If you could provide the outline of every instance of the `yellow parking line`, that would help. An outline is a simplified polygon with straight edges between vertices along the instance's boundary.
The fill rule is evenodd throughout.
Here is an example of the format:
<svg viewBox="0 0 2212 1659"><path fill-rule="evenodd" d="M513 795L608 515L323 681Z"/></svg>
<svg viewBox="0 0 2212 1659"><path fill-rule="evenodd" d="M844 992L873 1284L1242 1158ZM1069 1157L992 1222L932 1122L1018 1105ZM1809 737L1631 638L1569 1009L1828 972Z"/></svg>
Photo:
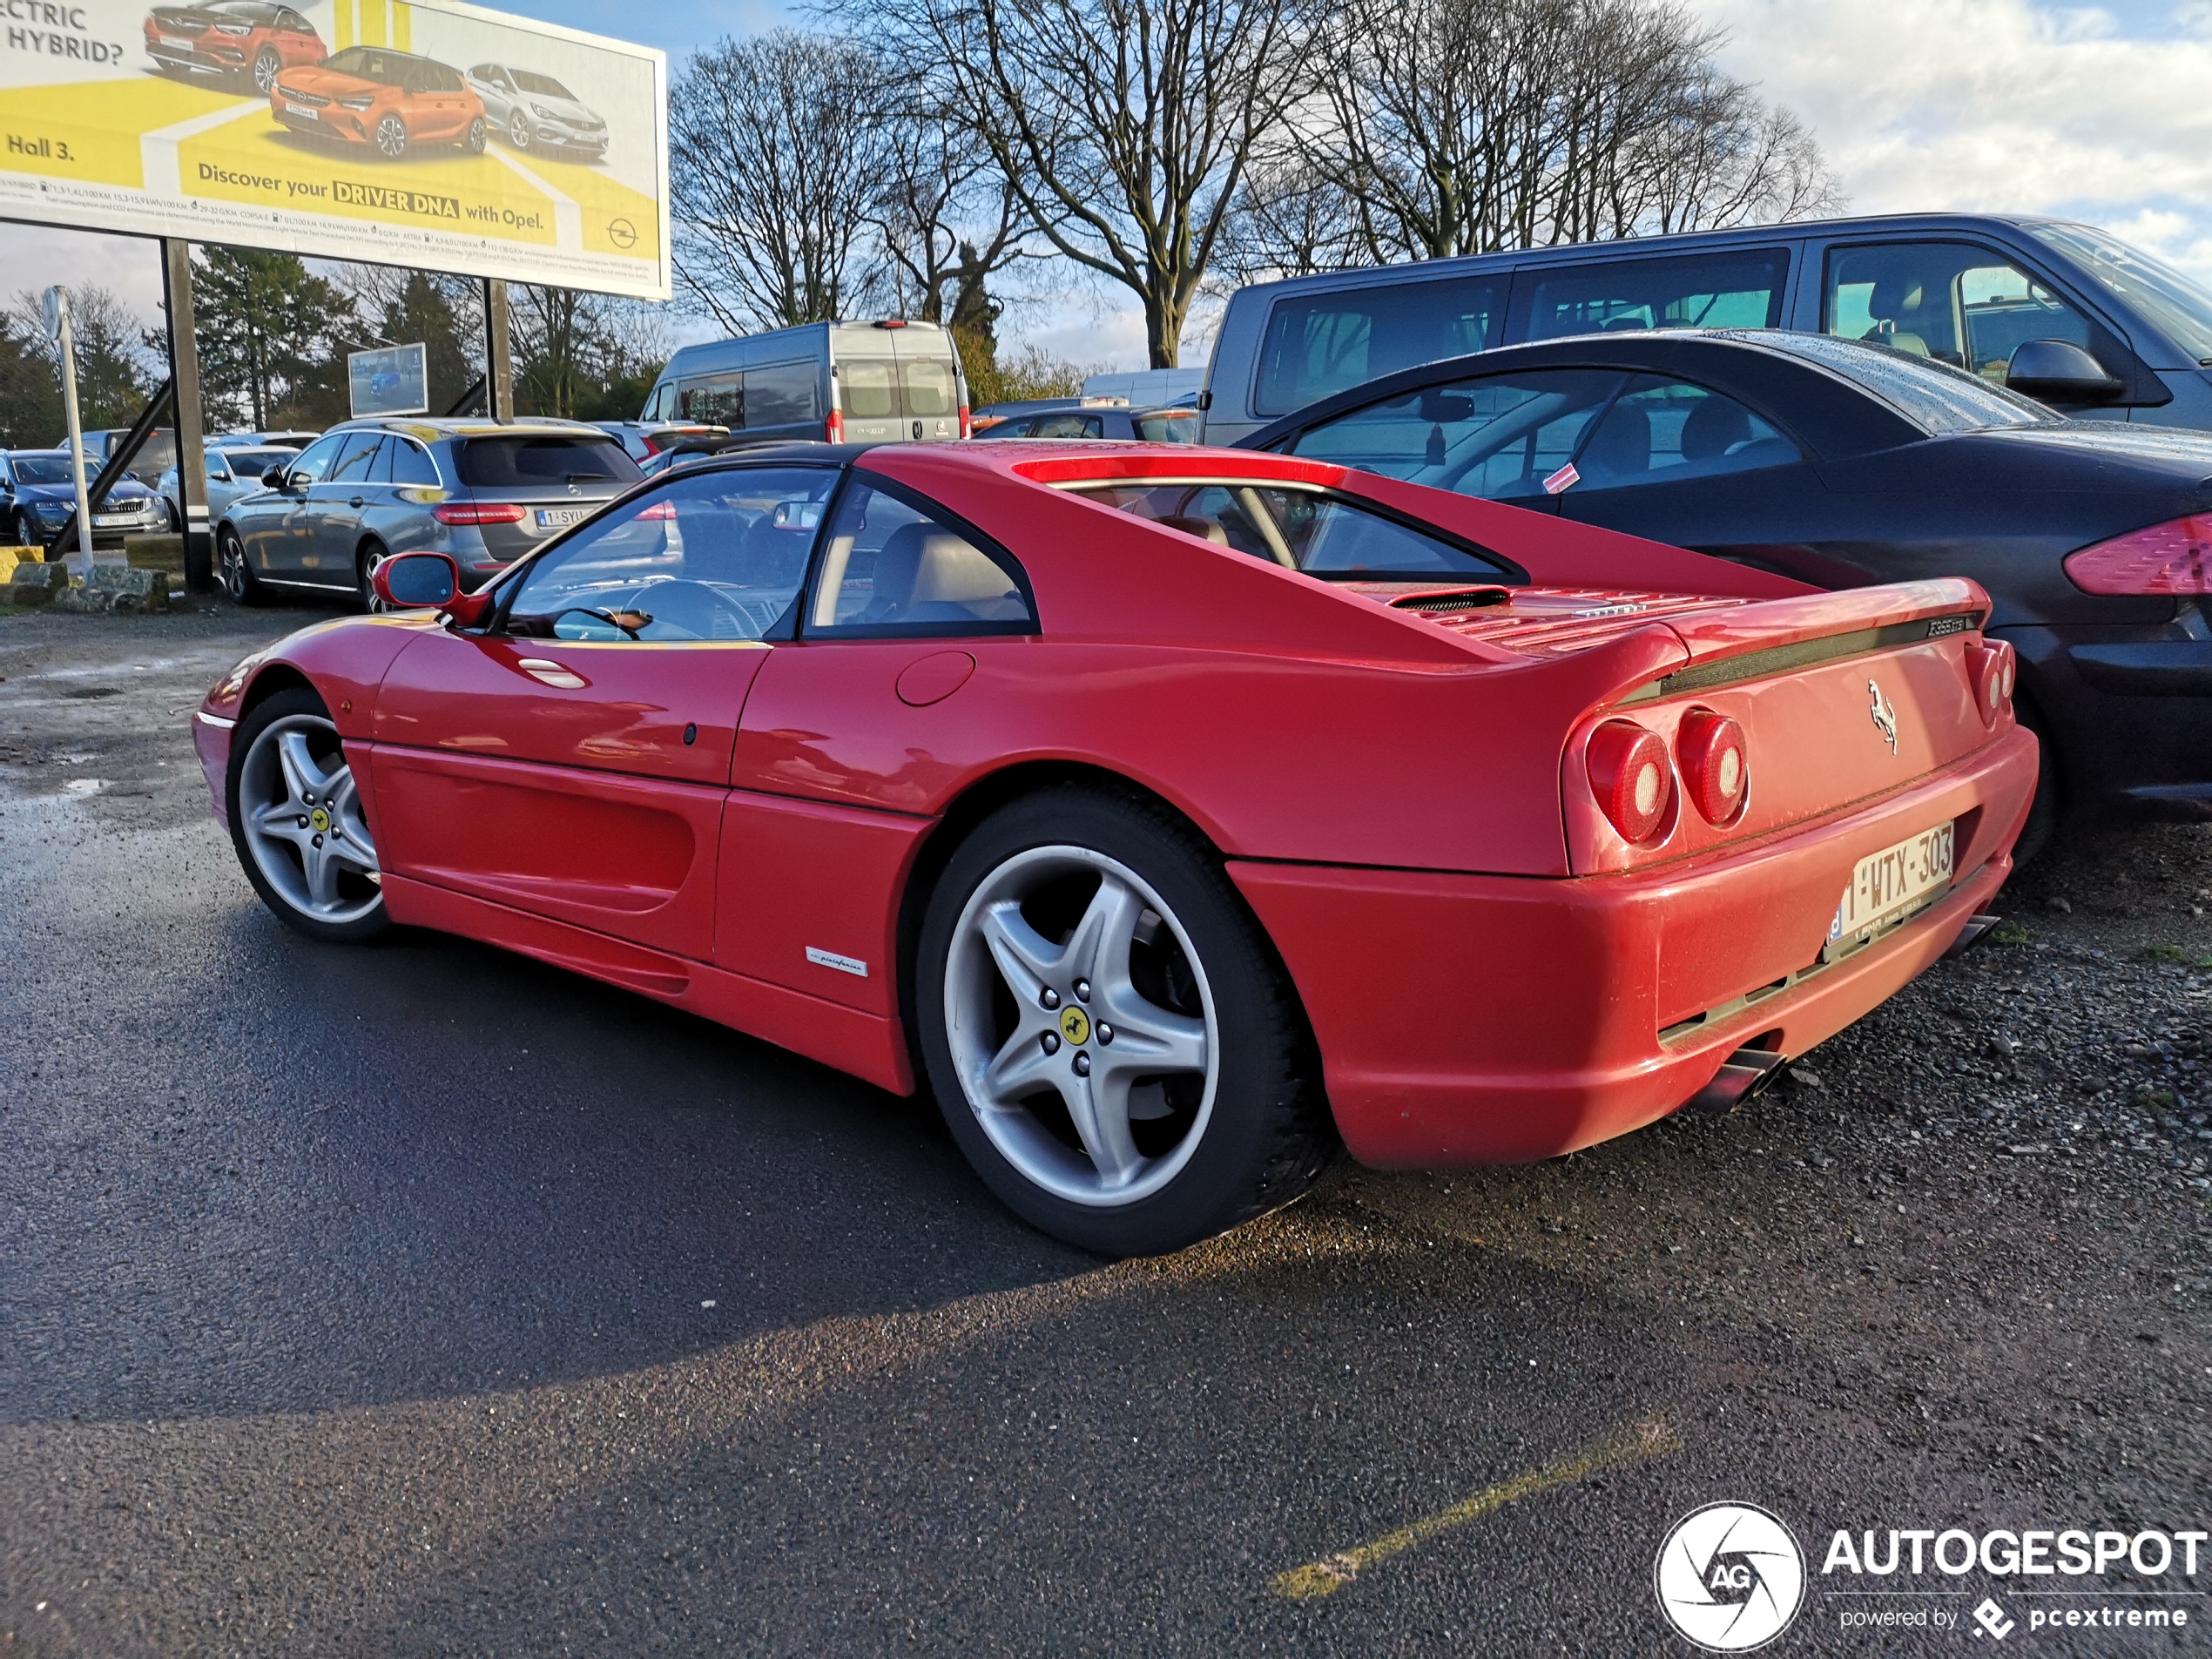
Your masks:
<svg viewBox="0 0 2212 1659"><path fill-rule="evenodd" d="M1325 1597L1352 1581L1360 1573L1431 1537L1485 1516L1510 1503L1575 1482L1599 1471L1660 1456L1678 1449L1681 1443L1663 1419L1654 1417L1635 1424L1561 1461L1514 1477L1370 1542L1279 1574L1272 1581L1273 1592L1288 1600L1304 1602Z"/></svg>

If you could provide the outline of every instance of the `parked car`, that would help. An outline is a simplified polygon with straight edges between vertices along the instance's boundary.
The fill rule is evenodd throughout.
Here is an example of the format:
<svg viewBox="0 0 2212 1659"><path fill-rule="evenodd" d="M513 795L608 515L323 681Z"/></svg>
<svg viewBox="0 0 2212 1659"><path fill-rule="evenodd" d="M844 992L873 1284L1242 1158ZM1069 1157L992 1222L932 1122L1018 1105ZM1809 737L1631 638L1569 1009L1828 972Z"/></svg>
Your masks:
<svg viewBox="0 0 2212 1659"><path fill-rule="evenodd" d="M320 63L326 56L324 44L312 24L295 8L270 0L205 0L204 3L155 6L144 22L144 50L163 72L185 78L219 78L230 84L248 84L265 97L271 91L280 69Z"/></svg>
<svg viewBox="0 0 2212 1659"><path fill-rule="evenodd" d="M319 65L286 69L279 73L270 91L272 114L292 132L374 149L387 160L400 160L418 145L454 144L473 154L483 152L487 130L482 104L455 69L431 58L380 47L357 46L340 51Z"/></svg>
<svg viewBox="0 0 2212 1659"><path fill-rule="evenodd" d="M1116 399L1042 400L1043 406L1018 410L1008 405L994 406L994 410L978 411L974 421L974 435L979 439L1042 438L1046 439L1089 438L1132 442L1197 443L1202 418L1194 408L1130 408Z"/></svg>
<svg viewBox="0 0 2212 1659"><path fill-rule="evenodd" d="M75 482L67 449L9 451L0 456L0 522L6 523L12 544L44 547L62 528L76 508ZM157 533L165 527L165 516L158 497L145 485L126 475L94 505L93 546L121 547L126 535ZM98 468L87 457L84 483L91 488Z"/></svg>
<svg viewBox="0 0 2212 1659"><path fill-rule="evenodd" d="M881 442L964 438L971 432L965 385L951 335L939 325L892 319L873 323L848 321L812 324L679 348L661 371L639 417L642 422L684 421L725 427L734 438Z"/></svg>
<svg viewBox="0 0 2212 1659"><path fill-rule="evenodd" d="M173 430L158 427L152 431L131 462L125 475L151 488L164 470L175 464L176 452ZM129 428L89 429L79 435L86 462L88 484L128 436ZM66 434L57 437L53 448L66 454L68 444Z"/></svg>
<svg viewBox="0 0 2212 1659"><path fill-rule="evenodd" d="M213 524L240 497L266 488L262 479L271 469L288 467L296 458L297 451L280 446L248 447L212 444L205 449L205 501L207 522ZM179 469L174 463L160 475L155 487L163 506L167 530L180 531L185 522L179 489Z"/></svg>
<svg viewBox="0 0 2212 1659"><path fill-rule="evenodd" d="M1085 397L1116 397L1130 404L1164 408L1195 407L1205 383L1207 369L1202 365L1184 368L1130 371L1110 371L1086 377L1081 390Z"/></svg>
<svg viewBox="0 0 2212 1659"><path fill-rule="evenodd" d="M294 429L273 429L262 431L227 433L207 437L204 446L212 448L261 447L280 448L296 451L304 448L321 435L319 431Z"/></svg>
<svg viewBox="0 0 2212 1659"><path fill-rule="evenodd" d="M593 160L603 156L610 138L606 122L554 78L495 61L477 64L466 72L467 83L482 103L487 121L514 149L553 148L582 152Z"/></svg>
<svg viewBox="0 0 2212 1659"><path fill-rule="evenodd" d="M453 557L471 590L640 480L637 469L617 442L591 428L502 425L479 421L394 418L344 423L272 467L256 489L234 500L212 524L218 576L233 600L255 604L283 592L341 591L371 605L370 571L388 552L428 549Z"/></svg>
<svg viewBox="0 0 2212 1659"><path fill-rule="evenodd" d="M2212 817L2212 434L2071 420L1964 371L1873 345L1805 333L1667 331L1596 335L1498 350L1405 371L1330 398L1252 435L1246 444L1485 497L1712 554L1833 590L1950 575L1971 577L1991 595L1987 631L2019 651L2020 718L2050 743L2030 846L2067 810L2080 813ZM2021 345L2013 362L2062 368L2080 353Z"/></svg>
<svg viewBox="0 0 2212 1659"><path fill-rule="evenodd" d="M634 461L642 465L657 454L678 442L725 442L731 435L725 427L693 422L637 421L600 421L592 423L620 442Z"/></svg>
<svg viewBox="0 0 2212 1659"><path fill-rule="evenodd" d="M1822 594L1788 578L1378 475L1272 455L1068 443L766 449L678 470L546 546L487 590L467 594L448 556L403 554L377 567L379 597L431 615L320 625L246 659L212 689L193 720L197 748L248 881L276 915L313 939L360 941L396 921L501 943L731 1024L904 1094L924 1079L982 1180L1033 1224L1087 1248L1119 1254L1169 1251L1297 1197L1342 1144L1372 1164L1447 1165L1549 1157L1641 1127L1697 1098L1725 1102L1868 1011L1959 941L1998 893L2033 791L2036 746L2008 711L2012 651L1979 631L1988 598L1962 578Z"/></svg>
<svg viewBox="0 0 2212 1659"><path fill-rule="evenodd" d="M2105 369L2105 383L2080 413L2092 419L2212 428L2212 292L2158 260L2093 226L2019 216L1921 214L1812 222L1540 249L1300 278L1238 290L1226 308L1207 374L1204 442L1230 444L1319 400L1406 368L1496 347L1596 332L1672 327L1777 327L1878 341L2003 382L2013 348L2025 340L2059 339L2084 349Z"/></svg>

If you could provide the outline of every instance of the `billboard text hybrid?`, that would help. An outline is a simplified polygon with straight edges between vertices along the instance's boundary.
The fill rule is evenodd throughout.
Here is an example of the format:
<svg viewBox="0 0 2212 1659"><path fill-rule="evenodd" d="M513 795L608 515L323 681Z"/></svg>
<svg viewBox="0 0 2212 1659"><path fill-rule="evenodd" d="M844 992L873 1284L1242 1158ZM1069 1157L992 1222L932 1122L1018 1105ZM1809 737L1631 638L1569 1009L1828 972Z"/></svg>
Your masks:
<svg viewBox="0 0 2212 1659"><path fill-rule="evenodd" d="M654 298L668 298L666 65L664 53L442 0L218 0L148 5L142 0L61 0L0 10L0 217L429 268Z"/></svg>

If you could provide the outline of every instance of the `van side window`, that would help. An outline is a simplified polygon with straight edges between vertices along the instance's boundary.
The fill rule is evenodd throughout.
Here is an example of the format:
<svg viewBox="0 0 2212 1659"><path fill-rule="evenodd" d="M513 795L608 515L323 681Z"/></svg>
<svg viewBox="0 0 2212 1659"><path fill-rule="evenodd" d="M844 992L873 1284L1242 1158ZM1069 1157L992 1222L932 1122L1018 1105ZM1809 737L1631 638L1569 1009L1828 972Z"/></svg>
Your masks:
<svg viewBox="0 0 2212 1659"><path fill-rule="evenodd" d="M1287 297L1277 302L1267 321L1254 396L1255 414L1280 415L1355 385L1413 365L1482 351L1496 343L1507 293L1507 278L1503 274L1372 287Z"/></svg>
<svg viewBox="0 0 2212 1659"><path fill-rule="evenodd" d="M1790 260L1786 249L1770 249L1647 260L1618 260L1588 265L1523 269L1518 281L1527 302L1516 302L1516 342L1599 332L1676 327L1775 327L1780 325Z"/></svg>
<svg viewBox="0 0 2212 1659"><path fill-rule="evenodd" d="M818 394L819 366L817 361L810 361L746 369L744 377L744 424L749 428L775 427L818 420L821 415Z"/></svg>
<svg viewBox="0 0 2212 1659"><path fill-rule="evenodd" d="M674 416L676 413L677 387L671 382L664 382L657 388L649 406L641 417L644 421L667 420Z"/></svg>
<svg viewBox="0 0 2212 1659"><path fill-rule="evenodd" d="M2001 385L2014 347L2028 340L2059 339L2094 352L2091 325L2080 313L1997 252L1967 243L1920 242L1833 248L1829 255L1824 304L1823 331L1962 367Z"/></svg>
<svg viewBox="0 0 2212 1659"><path fill-rule="evenodd" d="M745 425L742 377L735 371L683 382L679 388L678 414L685 421L739 428Z"/></svg>
<svg viewBox="0 0 2212 1659"><path fill-rule="evenodd" d="M838 499L803 625L806 636L895 637L900 635L1017 634L1036 631L1035 615L1020 569L1003 550L977 542L909 502L853 479Z"/></svg>

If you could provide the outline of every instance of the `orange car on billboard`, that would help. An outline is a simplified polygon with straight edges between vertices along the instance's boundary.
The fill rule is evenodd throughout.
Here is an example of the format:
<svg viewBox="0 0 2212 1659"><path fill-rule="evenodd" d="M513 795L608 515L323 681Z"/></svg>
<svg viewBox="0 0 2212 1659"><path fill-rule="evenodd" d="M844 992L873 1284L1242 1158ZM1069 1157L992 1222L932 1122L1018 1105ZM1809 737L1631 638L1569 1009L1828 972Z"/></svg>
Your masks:
<svg viewBox="0 0 2212 1659"><path fill-rule="evenodd" d="M276 76L270 91L272 115L292 132L373 148L387 159L399 160L420 145L458 144L472 153L482 153L487 138L483 104L455 68L422 56L377 47L356 46L339 52L319 65L285 69Z"/></svg>

